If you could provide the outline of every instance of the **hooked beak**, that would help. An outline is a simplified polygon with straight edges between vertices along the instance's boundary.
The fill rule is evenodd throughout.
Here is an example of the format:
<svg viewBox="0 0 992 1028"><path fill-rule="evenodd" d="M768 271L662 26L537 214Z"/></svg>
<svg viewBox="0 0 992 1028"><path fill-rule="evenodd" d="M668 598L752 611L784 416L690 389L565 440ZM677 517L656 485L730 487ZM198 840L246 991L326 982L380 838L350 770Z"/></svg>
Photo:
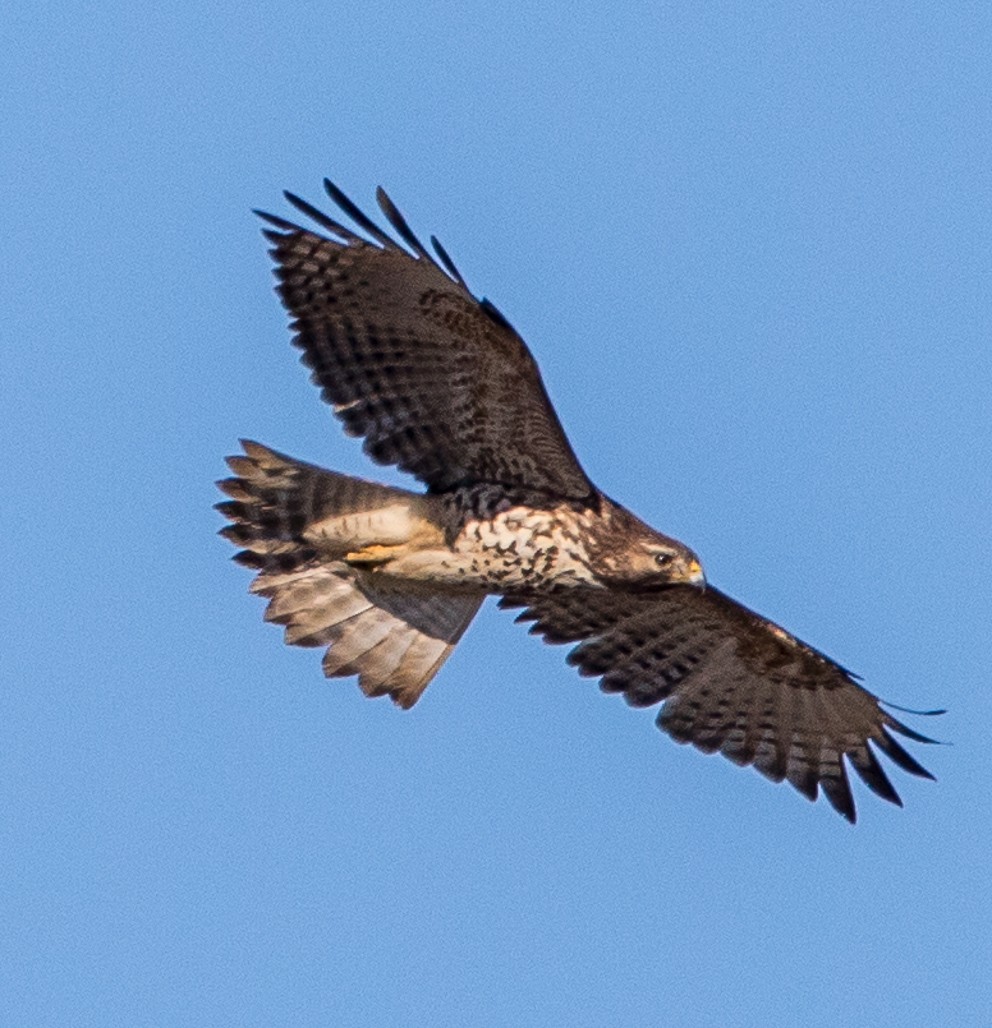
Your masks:
<svg viewBox="0 0 992 1028"><path fill-rule="evenodd" d="M688 565L687 570L686 583L701 587L705 587L706 581L702 567L698 560L694 559Z"/></svg>

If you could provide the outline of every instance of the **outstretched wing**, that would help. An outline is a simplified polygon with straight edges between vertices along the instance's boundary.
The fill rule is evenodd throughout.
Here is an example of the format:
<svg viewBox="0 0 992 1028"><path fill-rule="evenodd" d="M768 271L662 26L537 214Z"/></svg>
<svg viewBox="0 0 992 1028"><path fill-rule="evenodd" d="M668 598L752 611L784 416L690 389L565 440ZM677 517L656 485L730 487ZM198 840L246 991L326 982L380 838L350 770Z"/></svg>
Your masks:
<svg viewBox="0 0 992 1028"><path fill-rule="evenodd" d="M290 193L286 198L326 232L321 235L275 216L258 212L273 228L264 233L272 242L280 295L292 318L295 341L318 384L351 435L365 436L364 450L379 463L396 464L439 492L474 481L541 490L580 501L595 491L575 457L548 398L535 361L520 337L491 303L474 298L443 248L432 238L437 260L428 252L381 189L376 196L387 219L413 253L409 253L354 206L335 186L324 180L328 194L369 239L359 235Z"/></svg>
<svg viewBox="0 0 992 1028"><path fill-rule="evenodd" d="M813 801L821 788L831 805L852 823L856 817L844 757L873 792L896 805L902 803L874 754L870 743L910 774L933 777L892 738L891 731L921 742L933 742L894 719L844 668L717 590L675 586L647 596L592 589L567 589L542 597L506 597L501 607L527 607L516 620L536 622L530 630L552 643L581 642L567 657L583 676L600 676L603 691L623 693L630 706L645 707L665 701L656 724L680 743L692 743L706 753L720 752L739 765L753 765L772 781L786 780Z"/></svg>

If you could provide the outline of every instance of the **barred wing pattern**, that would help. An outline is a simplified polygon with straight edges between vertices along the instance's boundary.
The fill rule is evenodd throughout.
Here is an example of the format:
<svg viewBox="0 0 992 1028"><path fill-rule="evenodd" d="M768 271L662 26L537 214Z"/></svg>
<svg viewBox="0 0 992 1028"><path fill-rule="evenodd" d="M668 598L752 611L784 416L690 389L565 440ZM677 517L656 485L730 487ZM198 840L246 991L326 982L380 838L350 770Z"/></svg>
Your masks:
<svg viewBox="0 0 992 1028"><path fill-rule="evenodd" d="M288 192L287 199L328 233L322 236L274 215L258 212L273 228L269 230L281 298L293 318L294 340L318 384L351 435L365 437L364 449L376 462L399 465L439 492L468 481L525 487L581 501L595 493L572 451L546 393L536 363L522 340L492 304L472 296L448 255L432 236L437 260L420 243L382 189L377 194L381 208L395 231L414 252L409 253L361 212L332 183L324 181L328 194L371 240L366 239Z"/></svg>
<svg viewBox="0 0 992 1028"><path fill-rule="evenodd" d="M641 708L664 702L656 724L680 743L691 743L706 753L720 752L739 765L751 765L773 781L786 780L813 801L821 788L831 805L853 824L856 814L844 758L873 792L901 807L901 801L872 750L872 745L913 776L933 777L891 737L892 731L920 742L933 742L894 719L844 668L714 588L674 587L649 594L633 594L594 589L563 590L538 597L505 597L500 606L525 609L516 620L535 622L530 630L551 643L580 642L567 656L582 676L600 676L603 691L622 693L629 704Z"/></svg>
<svg viewBox="0 0 992 1028"><path fill-rule="evenodd" d="M933 742L899 722L841 666L713 588L675 584L649 591L633 571L628 578L599 574L594 562L609 552L635 569L661 536L600 495L578 463L549 400L535 361L521 338L490 301L474 297L444 248L432 237L429 253L381 188L376 195L394 239L325 179L327 193L354 229L287 192L286 197L318 230L260 211L297 345L323 396L373 460L413 473L436 495L469 485L493 485L496 497L562 513L563 525L590 556L588 583L564 589L536 576L532 592L504 596L500 606L524 608L518 619L534 622L531 631L554 643L577 643L567 658L584 676L599 676L604 691L622 693L631 706L662 705L656 723L676 740L751 766L774 781L786 780L811 800L821 792L852 823L856 816L847 765L881 798L902 805L875 751L914 776L932 777L893 737ZM237 477L220 483L231 499L219 506L231 522L223 534L245 549L236 558L261 572L253 588L271 600L266 617L286 626L288 643L329 647L323 666L329 676L356 674L368 695L388 694L404 707L414 703L475 615L484 592L502 592L505 578L480 576L471 593L452 590L445 577L389 581L361 563L378 560L394 508L441 531L425 512L435 499L338 476L246 442L244 456L230 460ZM518 559L517 542L539 549L540 532L530 537L479 541L480 566ZM480 516L468 503L461 512L463 522ZM617 526L629 522L640 527L631 535Z"/></svg>

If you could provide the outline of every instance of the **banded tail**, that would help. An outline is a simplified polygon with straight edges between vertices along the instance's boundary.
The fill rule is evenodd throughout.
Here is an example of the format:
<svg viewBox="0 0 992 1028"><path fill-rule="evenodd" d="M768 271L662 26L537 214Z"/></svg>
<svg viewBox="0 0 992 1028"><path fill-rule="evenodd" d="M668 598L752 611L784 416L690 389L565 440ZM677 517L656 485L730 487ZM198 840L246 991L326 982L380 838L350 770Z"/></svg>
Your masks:
<svg viewBox="0 0 992 1028"><path fill-rule="evenodd" d="M435 530L425 518L424 496L343 475L300 462L253 442L243 440L245 455L226 459L235 476L217 484L231 499L216 506L231 522L220 533L243 549L234 557L239 563L260 570L250 590L270 599L264 619L284 625L286 644L328 648L322 665L326 677L358 676L359 686L367 696L389 695L400 707L411 708L447 658L481 605L481 595L439 592L421 584L387 577L361 566L358 551L374 552L377 547L402 545Z"/></svg>

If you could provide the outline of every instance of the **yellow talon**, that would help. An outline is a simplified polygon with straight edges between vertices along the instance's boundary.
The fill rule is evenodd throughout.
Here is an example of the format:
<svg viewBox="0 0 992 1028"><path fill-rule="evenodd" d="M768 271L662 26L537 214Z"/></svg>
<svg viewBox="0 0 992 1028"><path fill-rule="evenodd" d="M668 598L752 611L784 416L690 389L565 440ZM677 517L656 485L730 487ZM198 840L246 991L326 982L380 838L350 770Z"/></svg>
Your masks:
<svg viewBox="0 0 992 1028"><path fill-rule="evenodd" d="M383 563L391 559L399 548L394 546L388 546L380 544L372 544L358 550L347 553L344 558L348 563L367 564Z"/></svg>

